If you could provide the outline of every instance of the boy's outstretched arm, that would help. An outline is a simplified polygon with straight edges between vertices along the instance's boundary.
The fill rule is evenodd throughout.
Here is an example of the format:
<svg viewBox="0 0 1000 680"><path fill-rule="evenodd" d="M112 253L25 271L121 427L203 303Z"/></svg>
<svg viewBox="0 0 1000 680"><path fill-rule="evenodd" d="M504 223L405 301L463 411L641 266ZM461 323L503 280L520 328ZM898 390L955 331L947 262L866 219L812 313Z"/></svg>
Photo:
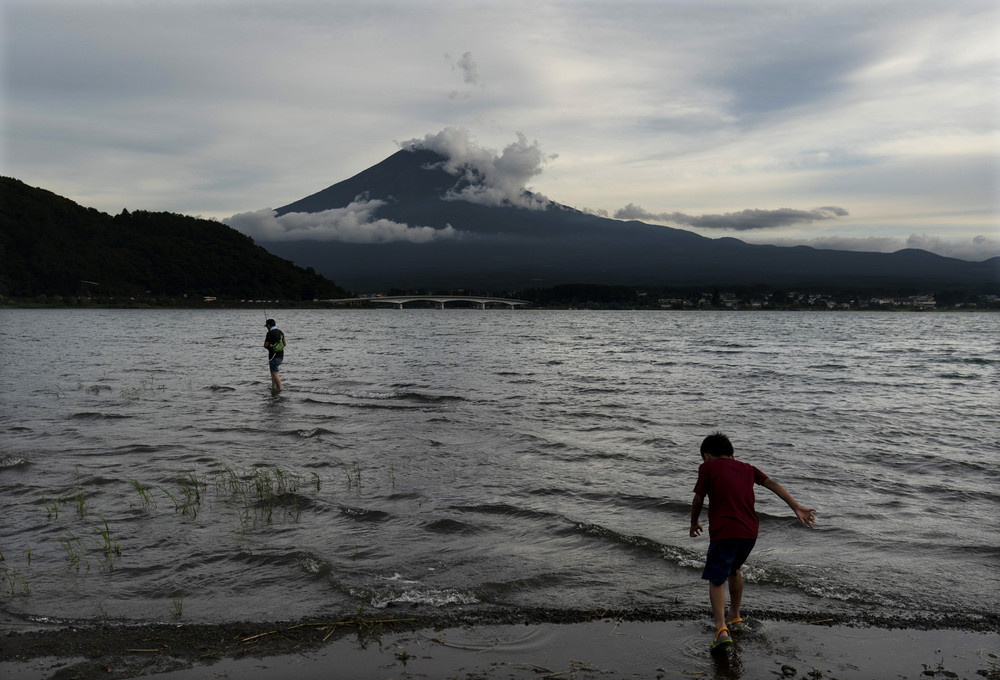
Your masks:
<svg viewBox="0 0 1000 680"><path fill-rule="evenodd" d="M703 507L704 497L699 495L695 494L692 504L691 521L689 536L694 537L700 536L703 530L699 520Z"/></svg>
<svg viewBox="0 0 1000 680"><path fill-rule="evenodd" d="M785 488L772 479L768 478L762 485L774 493L788 504L802 524L812 528L815 521L815 510L810 508L806 508L797 502Z"/></svg>

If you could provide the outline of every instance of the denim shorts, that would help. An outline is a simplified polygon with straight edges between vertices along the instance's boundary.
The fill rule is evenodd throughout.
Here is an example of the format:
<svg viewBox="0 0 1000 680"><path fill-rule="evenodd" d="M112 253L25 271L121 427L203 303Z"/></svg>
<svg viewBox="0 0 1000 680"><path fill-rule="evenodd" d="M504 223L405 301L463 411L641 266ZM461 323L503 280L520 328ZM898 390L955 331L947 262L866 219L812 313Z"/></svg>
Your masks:
<svg viewBox="0 0 1000 680"><path fill-rule="evenodd" d="M269 367L271 372L278 372L279 367L283 360L283 356L275 356L269 360Z"/></svg>
<svg viewBox="0 0 1000 680"><path fill-rule="evenodd" d="M727 581L729 576L735 574L741 567L750 554L757 539L733 538L717 540L710 543L702 578L707 580L716 585L720 585Z"/></svg>

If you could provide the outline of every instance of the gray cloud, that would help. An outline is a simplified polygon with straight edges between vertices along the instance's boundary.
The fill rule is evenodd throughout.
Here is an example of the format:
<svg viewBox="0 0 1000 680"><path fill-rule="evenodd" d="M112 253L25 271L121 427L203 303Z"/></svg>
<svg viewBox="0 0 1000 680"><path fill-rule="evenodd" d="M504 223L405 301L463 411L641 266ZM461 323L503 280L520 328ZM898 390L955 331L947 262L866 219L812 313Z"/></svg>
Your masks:
<svg viewBox="0 0 1000 680"><path fill-rule="evenodd" d="M463 80L467 85L474 86L479 85L479 80L478 65L471 52L466 52L456 61L448 54L445 55L446 60L451 64L453 72L456 69L462 73ZM460 99L468 100L472 96L468 93L463 94L456 90L449 92L449 99L455 100Z"/></svg>
<svg viewBox="0 0 1000 680"><path fill-rule="evenodd" d="M542 173L544 163L555 156L544 156L537 141L529 144L525 136L519 132L517 141L509 145L499 154L476 143L466 129L449 127L436 134L428 134L422 139L412 139L401 144L402 148L432 150L448 158L440 165L442 169L468 183L458 191L453 190L445 197L451 200L459 200L491 206L507 205L530 209L543 209L551 202L546 197L530 192L526 185L531 178Z"/></svg>
<svg viewBox="0 0 1000 680"><path fill-rule="evenodd" d="M300 197L323 176L331 182L352 176L395 151L393 140L462 125L501 151L517 129L562 154L559 171L519 177L562 204L610 210L626 204L660 205L664 178L670 178L672 193L707 214L732 210L732 196L754 191L751 205L851 206L852 217L811 223L809 237L857 220L859 211L873 217L867 233L905 240L912 233L930 233L971 244L975 234L995 234L997 223L995 36L1000 7L994 0L960 2L702 3L680 0L563 3L373 2L369 0L254 2L251 11L237 11L234 2L168 3L95 0L1 0L4 76L0 133L4 173L113 214L126 207L225 216L274 202L259 197ZM464 198L499 202L524 198L498 178L490 188L470 189ZM519 155L530 164L531 143ZM524 31L526 14L539 18Z"/></svg>
<svg viewBox="0 0 1000 680"><path fill-rule="evenodd" d="M629 202L627 206L615 212L614 217L618 219L647 220L673 223L703 229L724 229L742 231L781 227L804 224L847 216L849 211L835 206L822 207L807 211L785 208L773 210L748 209L731 213L694 216L676 212L652 213Z"/></svg>
<svg viewBox="0 0 1000 680"><path fill-rule="evenodd" d="M463 79L466 84L475 85L479 82L478 66L471 52L465 52L460 59L453 63L453 68L457 68L463 73ZM452 58L446 57L450 60Z"/></svg>
<svg viewBox="0 0 1000 680"><path fill-rule="evenodd" d="M952 239L947 239L936 236L913 234L906 240L906 247L927 250L944 256L967 260L978 261L1000 256L1000 238L982 235L977 235L969 241L960 241Z"/></svg>
<svg viewBox="0 0 1000 680"><path fill-rule="evenodd" d="M357 199L346 207L315 213L289 213L279 216L272 208L237 214L225 219L224 223L258 241L285 241L302 240L335 241L350 243L384 243L400 241L414 243L424 243L436 240L458 238L460 233L449 225L443 229L424 226L413 227L386 219L373 219L375 210L383 205L385 201Z"/></svg>

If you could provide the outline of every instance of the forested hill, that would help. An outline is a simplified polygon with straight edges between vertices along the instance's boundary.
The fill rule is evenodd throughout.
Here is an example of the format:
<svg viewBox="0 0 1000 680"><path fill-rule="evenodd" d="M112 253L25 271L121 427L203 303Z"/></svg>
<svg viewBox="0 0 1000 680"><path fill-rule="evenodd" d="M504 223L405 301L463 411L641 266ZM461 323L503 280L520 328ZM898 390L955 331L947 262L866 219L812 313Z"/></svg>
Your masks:
<svg viewBox="0 0 1000 680"><path fill-rule="evenodd" d="M206 296L228 299L311 300L315 298L345 297L346 293L334 283L310 269L298 267L256 245L252 239L221 223L164 212L125 211L114 217L91 208L86 208L48 191L33 188L16 179L0 177L0 296L32 299L40 296L99 297L129 296L201 299Z"/></svg>

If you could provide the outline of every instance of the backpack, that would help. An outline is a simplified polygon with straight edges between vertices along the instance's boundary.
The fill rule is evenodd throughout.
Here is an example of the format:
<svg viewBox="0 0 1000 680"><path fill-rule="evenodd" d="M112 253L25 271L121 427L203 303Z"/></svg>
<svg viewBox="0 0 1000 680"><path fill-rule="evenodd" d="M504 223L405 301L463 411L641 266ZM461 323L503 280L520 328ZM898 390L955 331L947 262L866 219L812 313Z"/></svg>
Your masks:
<svg viewBox="0 0 1000 680"><path fill-rule="evenodd" d="M284 346L285 348L284 337L283 332L281 332L281 336L279 340L272 345L272 350L275 352L283 352Z"/></svg>

